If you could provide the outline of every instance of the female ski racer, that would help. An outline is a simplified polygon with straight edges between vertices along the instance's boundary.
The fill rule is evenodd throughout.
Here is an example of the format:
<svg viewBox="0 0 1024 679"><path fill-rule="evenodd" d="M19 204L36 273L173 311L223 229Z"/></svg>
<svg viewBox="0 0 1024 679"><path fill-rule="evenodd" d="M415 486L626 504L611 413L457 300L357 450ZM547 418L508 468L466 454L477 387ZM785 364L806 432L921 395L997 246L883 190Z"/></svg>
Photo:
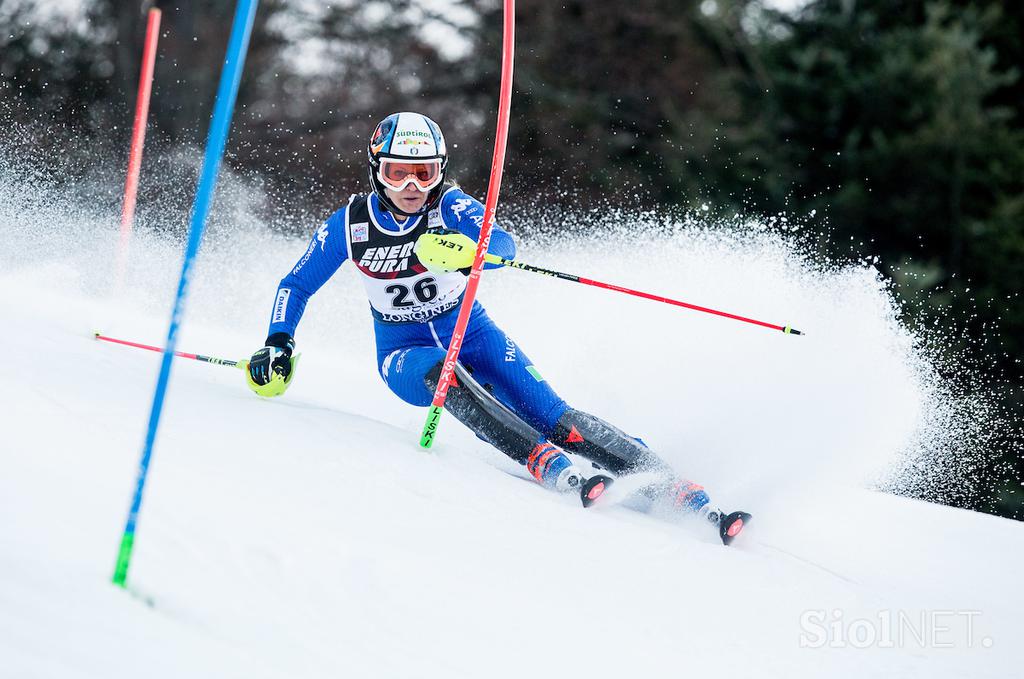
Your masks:
<svg viewBox="0 0 1024 679"><path fill-rule="evenodd" d="M450 252L439 241L463 243L473 253L484 217L484 206L454 185L444 184L448 159L443 133L435 122L417 112L392 113L377 125L368 146L369 195L354 195L316 230L305 253L278 286L265 345L250 357L247 382L257 394L268 397L283 394L293 375L294 334L307 302L347 259L352 262L365 286L374 325L379 373L389 388L404 401L415 406L430 406L467 282L467 274L448 265ZM702 517L718 529L723 542L729 544L750 517L741 511L726 515L711 504L703 487L681 478L641 442L599 418L570 407L540 375L523 350L493 322L479 302L474 302L455 373L444 407L482 439L525 466L539 483L558 492L578 491L587 480L583 471L563 451L576 454L617 475L652 472L657 480L634 498L646 509L661 506ZM517 249L511 235L494 226L488 252L513 260Z"/></svg>

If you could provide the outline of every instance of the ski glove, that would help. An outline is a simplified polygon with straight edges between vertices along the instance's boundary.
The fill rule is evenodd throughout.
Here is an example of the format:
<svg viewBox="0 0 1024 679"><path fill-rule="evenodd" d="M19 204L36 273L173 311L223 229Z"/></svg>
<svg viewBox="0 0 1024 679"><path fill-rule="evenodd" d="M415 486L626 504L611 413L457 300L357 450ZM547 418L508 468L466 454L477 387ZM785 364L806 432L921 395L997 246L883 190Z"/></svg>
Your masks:
<svg viewBox="0 0 1024 679"><path fill-rule="evenodd" d="M292 355L295 341L286 333L276 333L267 338L265 346L255 352L249 360L248 369L248 380L250 388L259 395L269 397L277 396L283 394L291 380L294 363Z"/></svg>
<svg viewBox="0 0 1024 679"><path fill-rule="evenodd" d="M421 263L429 270L436 273L445 273L456 271L468 275L471 270L475 256L476 244L471 238L457 231L442 230L425 233L418 238L414 248L414 252Z"/></svg>

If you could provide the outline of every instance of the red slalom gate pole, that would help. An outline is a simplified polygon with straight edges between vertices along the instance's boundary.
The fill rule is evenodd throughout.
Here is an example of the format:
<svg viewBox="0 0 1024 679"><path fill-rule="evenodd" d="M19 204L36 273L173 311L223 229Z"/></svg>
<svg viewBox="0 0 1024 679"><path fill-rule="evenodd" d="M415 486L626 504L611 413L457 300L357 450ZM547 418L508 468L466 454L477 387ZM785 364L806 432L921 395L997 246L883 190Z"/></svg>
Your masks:
<svg viewBox="0 0 1024 679"><path fill-rule="evenodd" d="M119 281L123 278L124 265L135 212L138 185L146 130L161 17L161 10L154 8L149 10L136 105L122 213L119 249Z"/></svg>
<svg viewBox="0 0 1024 679"><path fill-rule="evenodd" d="M515 0L504 0L502 66L496 135L490 176L485 204L485 218L478 241L473 264L455 327L421 437L420 446L430 448L434 440L450 383L452 379L479 284L480 278L492 231L503 172L510 114L514 57L514 22Z"/></svg>

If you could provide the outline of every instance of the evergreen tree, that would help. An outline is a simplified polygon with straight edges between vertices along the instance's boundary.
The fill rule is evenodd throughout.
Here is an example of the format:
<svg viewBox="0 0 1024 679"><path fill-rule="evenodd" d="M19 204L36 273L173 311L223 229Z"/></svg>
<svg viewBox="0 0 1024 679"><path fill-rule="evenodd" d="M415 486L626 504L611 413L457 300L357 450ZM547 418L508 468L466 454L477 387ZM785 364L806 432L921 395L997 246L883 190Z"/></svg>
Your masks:
<svg viewBox="0 0 1024 679"><path fill-rule="evenodd" d="M1002 31L1004 15L997 3L957 3L942 1L893 3L882 0L815 0L796 15L767 12L757 2L736 2L728 8L745 22L744 34L707 32L722 53L753 55L738 61L745 119L733 122L748 135L740 163L757 168L756 199L761 210L824 214L833 230L833 249L854 243L853 256L879 256L881 269L897 281L911 321L948 324L957 329L944 335L951 357L987 351L987 370L1012 377L1005 404L1020 415L1021 360L1024 356L1024 304L1017 294L1024 277L1024 135L1019 107L1020 79L998 50L1009 43ZM991 335L995 323L1001 328L1000 340L979 343L975 338ZM1024 469L1019 453L1010 451L1006 460Z"/></svg>

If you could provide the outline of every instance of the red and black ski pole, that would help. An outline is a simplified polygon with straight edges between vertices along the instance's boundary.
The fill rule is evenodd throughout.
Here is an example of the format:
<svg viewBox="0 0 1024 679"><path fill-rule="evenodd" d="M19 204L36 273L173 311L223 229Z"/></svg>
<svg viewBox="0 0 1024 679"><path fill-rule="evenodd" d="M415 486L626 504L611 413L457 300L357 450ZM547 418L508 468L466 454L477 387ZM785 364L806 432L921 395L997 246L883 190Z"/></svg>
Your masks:
<svg viewBox="0 0 1024 679"><path fill-rule="evenodd" d="M247 361L237 361L178 351L174 351L174 355L180 357L218 365L222 365L243 369L247 366ZM98 332L94 332L95 339L156 352L163 353L165 349L158 347L105 336Z"/></svg>
<svg viewBox="0 0 1024 679"><path fill-rule="evenodd" d="M512 260L507 259L491 254L487 254L484 259L490 263L498 264L531 272L552 276L560 279L620 292L647 299L736 320L780 331L786 334L801 335L806 334L790 326L778 325L685 302L590 279L572 274L551 270Z"/></svg>

